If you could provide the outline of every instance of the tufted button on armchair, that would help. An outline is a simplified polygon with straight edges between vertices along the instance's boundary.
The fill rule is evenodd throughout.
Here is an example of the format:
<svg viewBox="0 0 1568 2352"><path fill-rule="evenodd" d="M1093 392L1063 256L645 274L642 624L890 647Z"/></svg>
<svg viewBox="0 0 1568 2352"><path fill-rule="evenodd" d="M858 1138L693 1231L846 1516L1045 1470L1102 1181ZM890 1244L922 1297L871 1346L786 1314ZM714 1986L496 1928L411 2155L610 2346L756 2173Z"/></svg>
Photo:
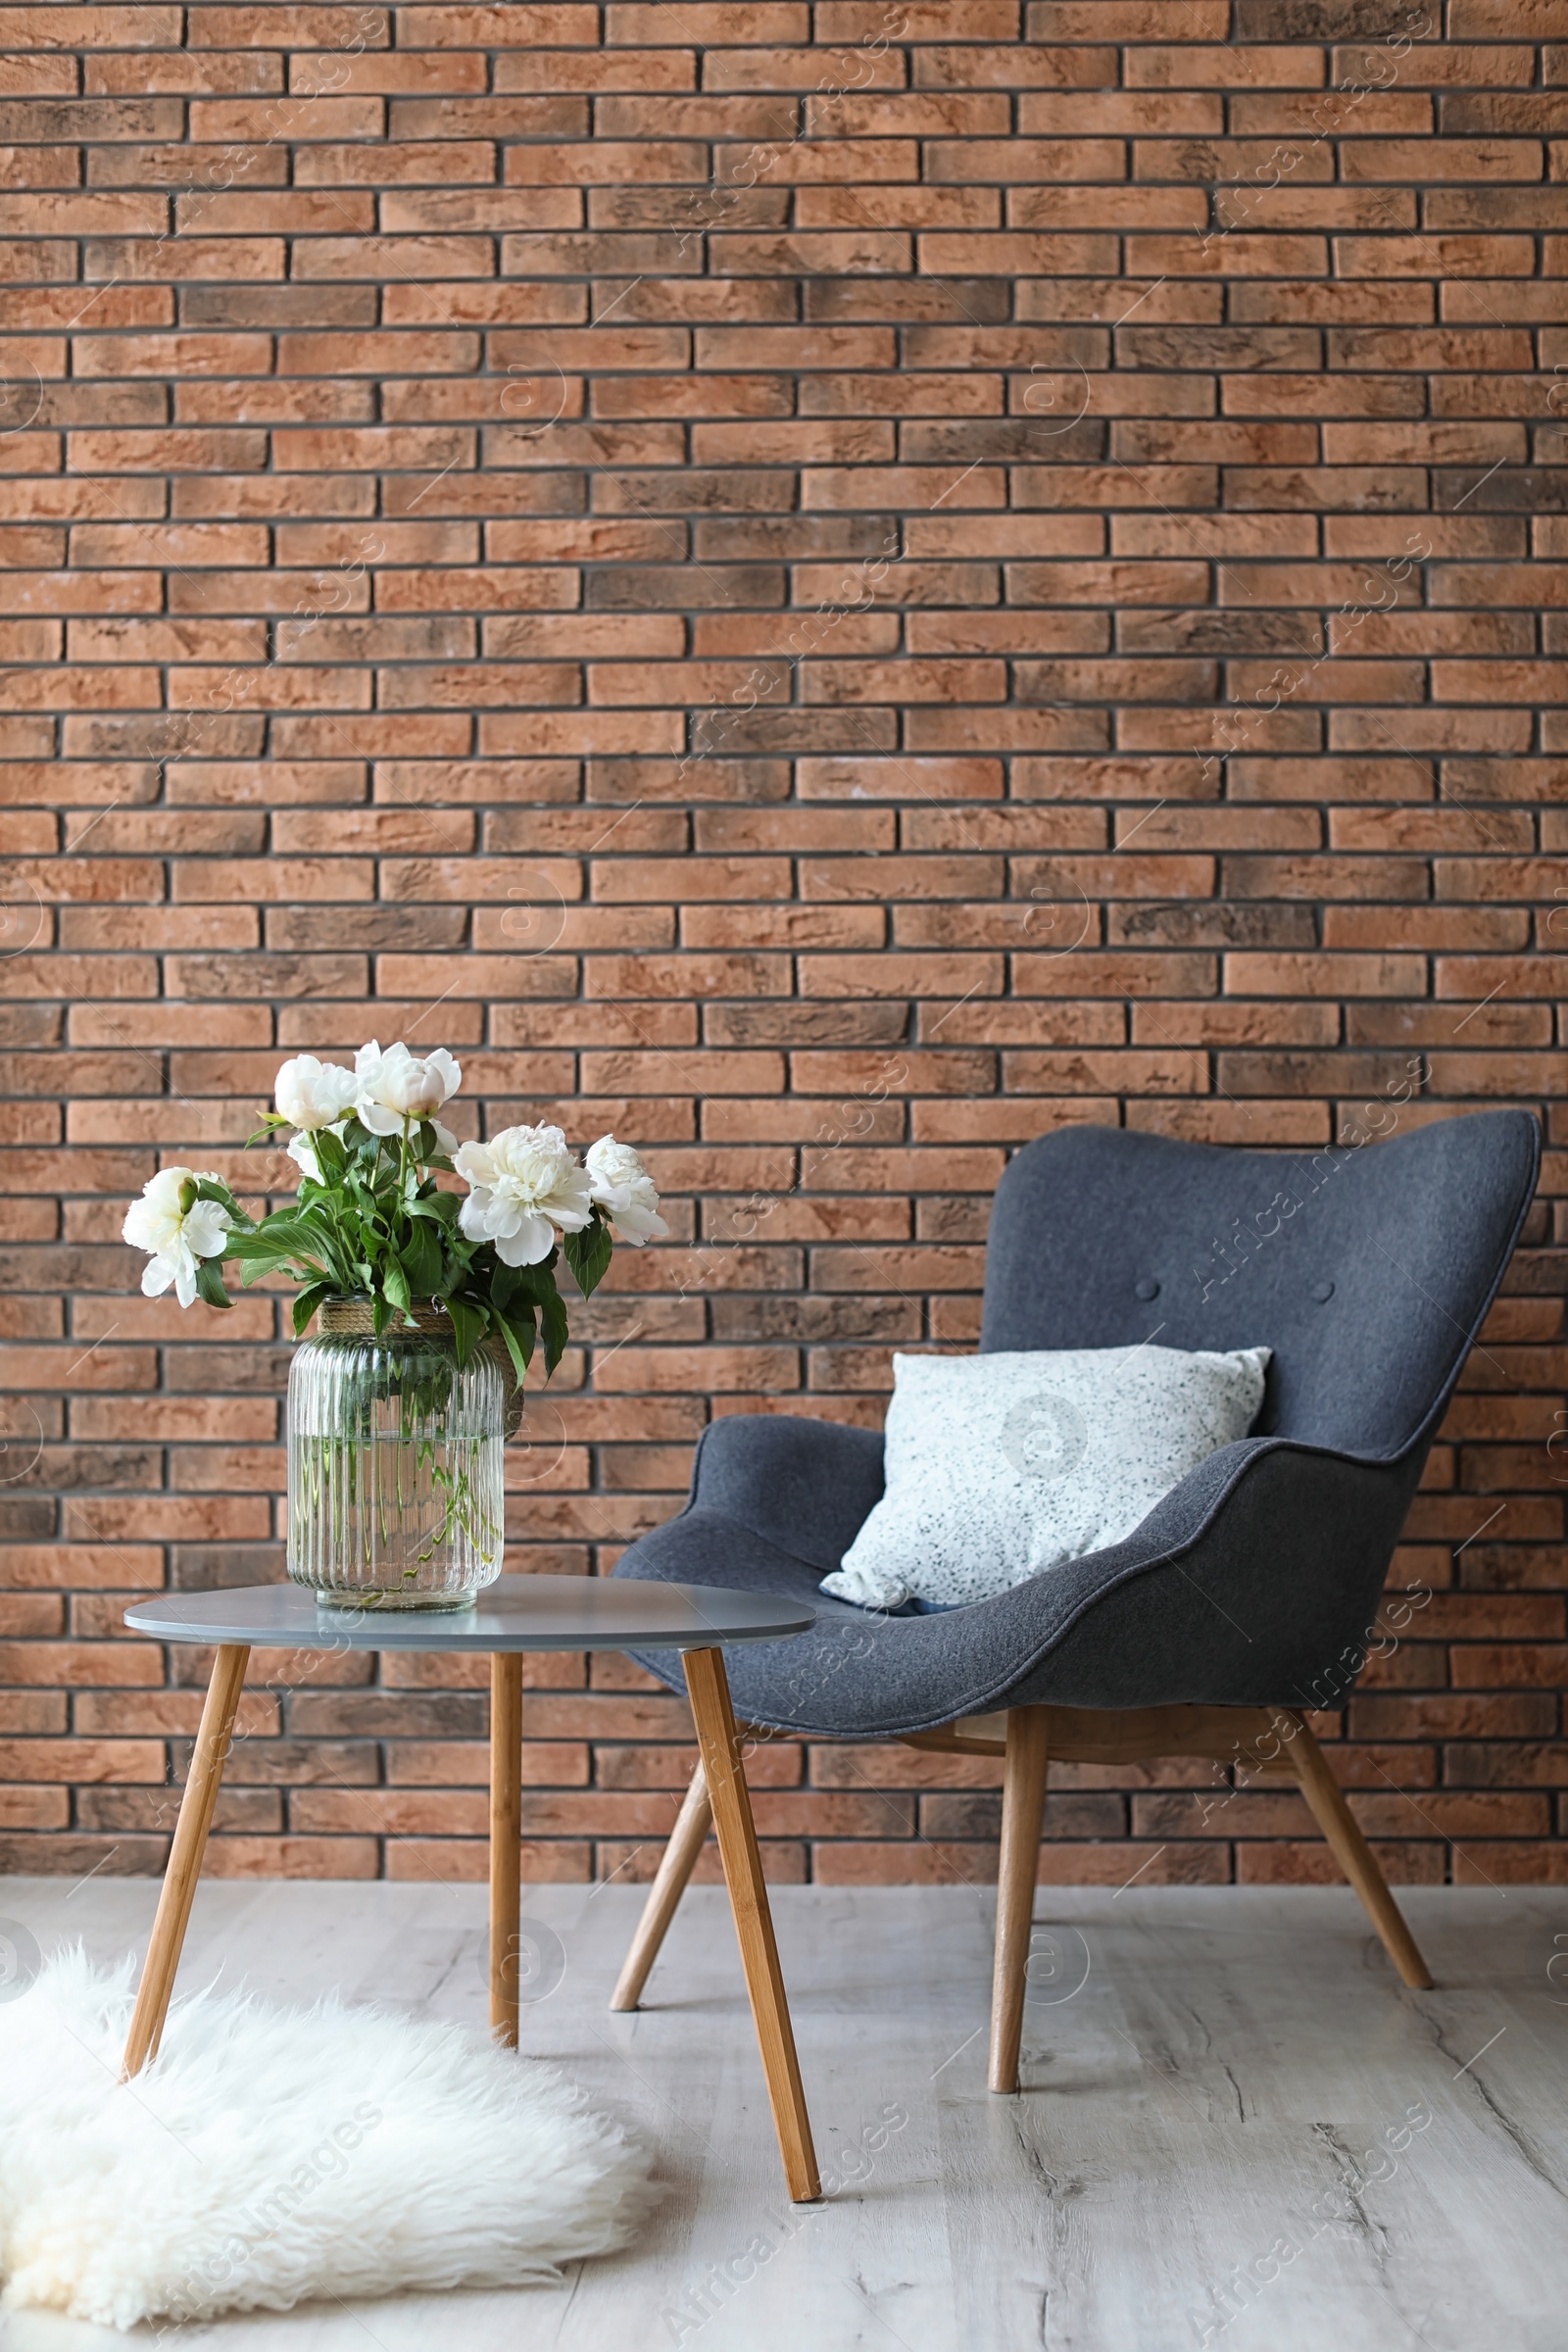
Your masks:
<svg viewBox="0 0 1568 2352"><path fill-rule="evenodd" d="M990 2083L1014 2091L1048 1760L1120 1761L1187 1753L1296 1781L1406 1984L1432 1981L1304 1717L1343 1703L1361 1669L1394 1545L1444 1410L1503 1276L1534 1191L1541 1152L1537 1121L1521 1111L1440 1120L1382 1144L1291 1154L1213 1148L1097 1126L1064 1129L1019 1152L1000 1183L988 1242L981 1350L1158 1346L1187 1349L1273 1348L1264 1401L1252 1434L1210 1454L1124 1540L979 1603L936 1614L866 1613L818 1592L883 1491L880 1435L800 1416L735 1416L704 1433L686 1509L628 1548L616 1575L764 1590L811 1599L819 1615L810 1635L737 1652L731 1667L736 1713L759 1729L838 1740L883 1740L1005 1757ZM710 1825L701 1773L688 1792L613 2002L633 2008ZM659 1653L642 1662L677 1690L683 1687L678 1656Z"/></svg>

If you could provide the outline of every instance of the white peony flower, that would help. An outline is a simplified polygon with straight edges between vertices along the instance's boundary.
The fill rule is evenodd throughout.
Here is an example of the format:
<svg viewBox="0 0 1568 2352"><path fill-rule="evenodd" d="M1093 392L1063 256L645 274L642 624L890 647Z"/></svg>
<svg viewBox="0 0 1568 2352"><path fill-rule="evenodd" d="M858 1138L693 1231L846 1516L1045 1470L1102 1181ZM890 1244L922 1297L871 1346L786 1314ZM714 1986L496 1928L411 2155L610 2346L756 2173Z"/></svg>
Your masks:
<svg viewBox="0 0 1568 2352"><path fill-rule="evenodd" d="M559 1126L509 1128L486 1143L464 1143L455 1155L456 1169L472 1188L460 1212L460 1227L471 1241L491 1240L502 1262L514 1266L539 1263L548 1256L559 1232L580 1231L590 1222L592 1203L589 1178L574 1160Z"/></svg>
<svg viewBox="0 0 1568 2352"><path fill-rule="evenodd" d="M637 1152L607 1135L591 1146L584 1157L592 1198L606 1212L616 1240L641 1248L650 1239L665 1237L670 1229L659 1213L659 1195Z"/></svg>
<svg viewBox="0 0 1568 2352"><path fill-rule="evenodd" d="M181 1308L194 1303L199 1261L220 1256L232 1220L227 1209L216 1202L194 1199L197 1172L178 1166L162 1169L146 1183L141 1199L131 1204L122 1229L124 1241L151 1253L141 1284L143 1295L155 1298L173 1286Z"/></svg>
<svg viewBox="0 0 1568 2352"><path fill-rule="evenodd" d="M307 1134L335 1124L353 1104L359 1082L354 1072L339 1064L323 1063L308 1054L290 1059L278 1070L273 1097L280 1116Z"/></svg>
<svg viewBox="0 0 1568 2352"><path fill-rule="evenodd" d="M440 1048L423 1059L412 1055L404 1043L396 1043L384 1053L373 1040L360 1049L356 1056L357 1113L365 1127L372 1133L388 1136L401 1134L405 1119L430 1119L461 1085L461 1067L447 1051Z"/></svg>

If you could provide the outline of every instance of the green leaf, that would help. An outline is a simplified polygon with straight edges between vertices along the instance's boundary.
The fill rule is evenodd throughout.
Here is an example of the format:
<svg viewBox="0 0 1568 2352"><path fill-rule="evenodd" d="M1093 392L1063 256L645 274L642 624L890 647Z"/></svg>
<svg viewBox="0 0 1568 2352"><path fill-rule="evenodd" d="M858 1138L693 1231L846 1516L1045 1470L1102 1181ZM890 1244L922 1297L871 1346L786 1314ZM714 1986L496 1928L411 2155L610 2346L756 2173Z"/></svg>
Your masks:
<svg viewBox="0 0 1568 2352"><path fill-rule="evenodd" d="M226 1237L223 1254L226 1260L263 1270L316 1253L318 1248L318 1237L298 1231L276 1237L261 1226L249 1229L231 1229Z"/></svg>
<svg viewBox="0 0 1568 2352"><path fill-rule="evenodd" d="M241 1267L241 1289L249 1290L272 1273L285 1272L295 1283L328 1282L331 1290L340 1291L344 1287L330 1278L327 1269L307 1260L302 1264L289 1259L275 1262L248 1263Z"/></svg>
<svg viewBox="0 0 1568 2352"><path fill-rule="evenodd" d="M384 1333L393 1313L393 1308L387 1298L379 1292L373 1292L371 1299L372 1311L372 1326L375 1337L380 1338Z"/></svg>
<svg viewBox="0 0 1568 2352"><path fill-rule="evenodd" d="M550 1298L557 1296L552 1259L533 1266L510 1267L496 1259L490 1272L489 1285L492 1303L502 1315L510 1314L514 1301L520 1298L532 1306L540 1306Z"/></svg>
<svg viewBox="0 0 1568 2352"><path fill-rule="evenodd" d="M220 1308L228 1308L232 1303L223 1285L220 1261L215 1258L201 1260L197 1267L196 1286L198 1295L207 1304Z"/></svg>
<svg viewBox="0 0 1568 2352"><path fill-rule="evenodd" d="M430 1223L415 1223L400 1255L400 1261L413 1297L432 1296L439 1287L442 1273L442 1248L437 1230Z"/></svg>
<svg viewBox="0 0 1568 2352"><path fill-rule="evenodd" d="M299 1250L319 1249L323 1236L318 1222L313 1223L305 1216L289 1212L278 1212L248 1229L229 1233L224 1254L242 1261L279 1259Z"/></svg>
<svg viewBox="0 0 1568 2352"><path fill-rule="evenodd" d="M444 1301L453 1325L460 1364L466 1364L485 1334L486 1318L482 1308L461 1298L453 1298Z"/></svg>
<svg viewBox="0 0 1568 2352"><path fill-rule="evenodd" d="M413 1302L407 1275L401 1262L395 1257L390 1257L381 1270L381 1287L387 1299L396 1307L407 1313Z"/></svg>
<svg viewBox="0 0 1568 2352"><path fill-rule="evenodd" d="M425 1219L445 1225L455 1224L461 1210L461 1201L457 1196L445 1192L425 1190L407 1203L407 1212L413 1218Z"/></svg>
<svg viewBox="0 0 1568 2352"><path fill-rule="evenodd" d="M553 1294L541 1302L541 1317L544 1340L547 1376L556 1369L568 1338L568 1329L565 1307L558 1294Z"/></svg>
<svg viewBox="0 0 1568 2352"><path fill-rule="evenodd" d="M229 1253L227 1262L236 1262L240 1267L243 1281L249 1284L270 1274L303 1265L311 1269L309 1278L326 1279L327 1267L316 1263L307 1251L285 1248L280 1250Z"/></svg>
<svg viewBox="0 0 1568 2352"><path fill-rule="evenodd" d="M292 1326L295 1337L300 1338L324 1298L335 1296L334 1285L324 1281L312 1284L301 1292L292 1302Z"/></svg>
<svg viewBox="0 0 1568 2352"><path fill-rule="evenodd" d="M348 1158L342 1140L324 1127L316 1133L313 1139L313 1146L318 1162L327 1180L341 1180L347 1168Z"/></svg>
<svg viewBox="0 0 1568 2352"><path fill-rule="evenodd" d="M496 1318L495 1326L506 1346L515 1371L518 1386L522 1385L534 1350L536 1335L532 1314L515 1318Z"/></svg>
<svg viewBox="0 0 1568 2352"><path fill-rule="evenodd" d="M568 1233L564 1238L564 1255L584 1298L590 1296L608 1269L612 1254L613 1243L609 1228L596 1211L593 1221L581 1233Z"/></svg>

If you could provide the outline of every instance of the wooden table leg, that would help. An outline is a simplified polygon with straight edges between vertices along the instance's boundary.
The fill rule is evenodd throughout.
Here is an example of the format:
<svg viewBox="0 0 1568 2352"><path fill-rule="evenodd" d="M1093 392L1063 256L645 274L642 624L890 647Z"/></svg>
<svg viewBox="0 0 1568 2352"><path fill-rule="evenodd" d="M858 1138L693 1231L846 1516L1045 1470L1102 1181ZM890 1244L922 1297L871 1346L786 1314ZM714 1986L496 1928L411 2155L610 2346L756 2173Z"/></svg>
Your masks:
<svg viewBox="0 0 1568 2352"><path fill-rule="evenodd" d="M703 1766L699 1761L667 1843L610 2003L612 2011L631 2011L637 2009L646 1981L712 1825L712 1815Z"/></svg>
<svg viewBox="0 0 1568 2352"><path fill-rule="evenodd" d="M683 1662L712 1817L732 1908L790 2198L796 2202L813 2202L821 2196L819 2178L721 1649L686 1650Z"/></svg>
<svg viewBox="0 0 1568 2352"><path fill-rule="evenodd" d="M511 2047L517 2046L519 2024L520 1941L521 1713L523 1657L516 1651L491 1653L489 1857L490 2020L492 2036Z"/></svg>
<svg viewBox="0 0 1568 2352"><path fill-rule="evenodd" d="M222 1774L250 1652L247 1645L218 1648L167 1867L122 2062L122 2080L136 2075L157 2051L167 2014Z"/></svg>

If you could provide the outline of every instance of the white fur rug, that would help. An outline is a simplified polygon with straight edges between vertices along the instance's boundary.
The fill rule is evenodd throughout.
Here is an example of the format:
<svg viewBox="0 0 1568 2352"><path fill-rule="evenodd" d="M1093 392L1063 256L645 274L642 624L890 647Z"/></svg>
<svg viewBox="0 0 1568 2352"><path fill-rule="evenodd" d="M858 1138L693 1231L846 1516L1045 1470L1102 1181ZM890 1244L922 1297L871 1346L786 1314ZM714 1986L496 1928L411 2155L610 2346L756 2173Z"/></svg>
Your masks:
<svg viewBox="0 0 1568 2352"><path fill-rule="evenodd" d="M226 2310L286 2309L312 2296L373 2297L402 2290L514 2285L557 2278L560 2265L623 2245L651 2206L647 2153L556 2073L463 2029L327 2001L309 2011L278 2009L239 1993L197 1992L173 2003L158 2059L128 2085L117 2081L133 1996L133 1961L100 1973L76 1949L54 1956L24 1994L0 2005L0 2268L6 2304L48 2307L124 2330L147 2319L201 2320Z"/></svg>

